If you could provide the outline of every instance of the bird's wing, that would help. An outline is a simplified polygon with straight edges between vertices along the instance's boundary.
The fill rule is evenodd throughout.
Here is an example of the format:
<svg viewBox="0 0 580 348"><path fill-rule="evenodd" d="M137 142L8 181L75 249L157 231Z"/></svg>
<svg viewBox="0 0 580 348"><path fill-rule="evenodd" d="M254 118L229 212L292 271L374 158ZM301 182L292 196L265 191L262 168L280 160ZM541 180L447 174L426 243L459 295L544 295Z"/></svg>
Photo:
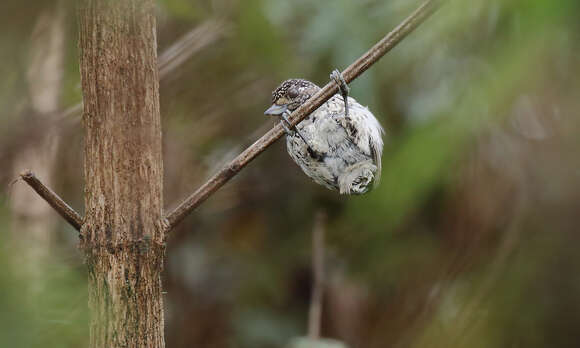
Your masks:
<svg viewBox="0 0 580 348"><path fill-rule="evenodd" d="M377 173L375 179L375 183L379 183L381 172L381 159L383 148L383 141L382 137L384 131L381 125L368 108L361 105L353 98L349 98L349 116L345 118L344 111L344 104L342 98L337 95L331 99L330 106L331 110L338 113L336 119L344 129L349 141L356 145L360 149L368 156L372 158L374 163L377 167Z"/></svg>
<svg viewBox="0 0 580 348"><path fill-rule="evenodd" d="M374 185L376 186L380 182L382 170L382 163L381 165L382 160L383 142L381 135L379 132L379 137L375 138L369 137L369 144L373 158L374 162L377 167L377 171L375 177ZM381 132L384 133L384 131L381 127Z"/></svg>

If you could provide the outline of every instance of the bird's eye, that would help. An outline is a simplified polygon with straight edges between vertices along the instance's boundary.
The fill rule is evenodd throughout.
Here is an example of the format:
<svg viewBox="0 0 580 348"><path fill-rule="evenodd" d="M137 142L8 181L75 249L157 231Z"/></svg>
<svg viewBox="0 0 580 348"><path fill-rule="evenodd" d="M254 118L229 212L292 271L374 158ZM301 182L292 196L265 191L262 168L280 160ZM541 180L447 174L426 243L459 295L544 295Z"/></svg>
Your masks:
<svg viewBox="0 0 580 348"><path fill-rule="evenodd" d="M291 89L287 92L289 93L287 93L290 98L296 98L299 94L298 90L294 88Z"/></svg>

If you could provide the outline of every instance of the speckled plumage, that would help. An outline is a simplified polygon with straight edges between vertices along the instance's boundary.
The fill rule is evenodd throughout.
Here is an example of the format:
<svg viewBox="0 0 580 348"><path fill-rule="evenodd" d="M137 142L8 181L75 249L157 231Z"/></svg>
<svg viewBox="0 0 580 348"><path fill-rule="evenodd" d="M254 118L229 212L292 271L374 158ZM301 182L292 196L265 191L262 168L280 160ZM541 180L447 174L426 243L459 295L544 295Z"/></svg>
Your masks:
<svg viewBox="0 0 580 348"><path fill-rule="evenodd" d="M349 113L346 118L343 97L337 94L296 126L298 133L286 135L287 148L291 157L301 168L304 172L316 182L330 189L337 190L342 194L362 194L371 189L373 184L379 182L381 170L381 157L383 146L382 135L384 131L377 120L368 108L362 106L352 98L348 97ZM273 105L286 105L289 111L294 111L320 88L307 80L294 79L285 81L273 94Z"/></svg>

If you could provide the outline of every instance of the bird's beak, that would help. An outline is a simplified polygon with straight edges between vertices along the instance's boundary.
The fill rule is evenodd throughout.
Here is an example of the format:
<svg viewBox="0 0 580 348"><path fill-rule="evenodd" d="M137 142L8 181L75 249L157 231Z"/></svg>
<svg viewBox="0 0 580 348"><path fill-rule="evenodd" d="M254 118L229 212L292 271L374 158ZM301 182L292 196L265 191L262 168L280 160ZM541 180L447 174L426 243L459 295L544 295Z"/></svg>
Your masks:
<svg viewBox="0 0 580 348"><path fill-rule="evenodd" d="M287 109L287 105L278 105L274 104L263 113L266 115L278 116L283 114Z"/></svg>

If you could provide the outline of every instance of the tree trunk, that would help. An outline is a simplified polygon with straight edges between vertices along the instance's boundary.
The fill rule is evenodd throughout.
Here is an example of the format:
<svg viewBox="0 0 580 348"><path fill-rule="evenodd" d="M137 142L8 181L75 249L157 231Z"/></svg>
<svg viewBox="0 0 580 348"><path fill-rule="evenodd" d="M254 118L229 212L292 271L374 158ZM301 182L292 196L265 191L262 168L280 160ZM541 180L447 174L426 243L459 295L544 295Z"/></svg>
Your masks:
<svg viewBox="0 0 580 348"><path fill-rule="evenodd" d="M80 48L81 54L80 61L84 106L83 118L85 129L84 162L86 219L81 231L81 247L85 254L89 273L89 305L91 312L90 335L90 347L164 347L164 325L161 278L165 248L162 221L162 168L156 39L156 26L153 0L83 0L79 6Z"/></svg>

